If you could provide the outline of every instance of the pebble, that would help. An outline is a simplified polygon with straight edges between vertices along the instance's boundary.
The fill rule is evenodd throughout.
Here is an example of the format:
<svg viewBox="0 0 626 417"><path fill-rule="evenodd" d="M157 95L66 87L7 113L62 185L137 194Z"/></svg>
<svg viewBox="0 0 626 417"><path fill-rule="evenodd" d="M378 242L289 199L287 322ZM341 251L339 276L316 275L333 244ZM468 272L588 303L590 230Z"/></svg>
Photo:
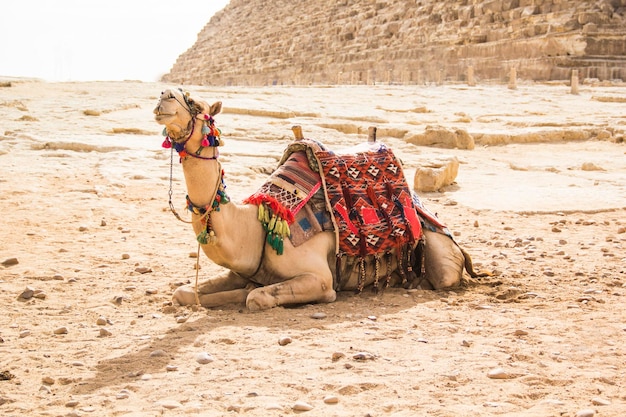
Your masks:
<svg viewBox="0 0 626 417"><path fill-rule="evenodd" d="M214 358L209 353L205 352L201 352L196 355L195 360L200 364L206 364L210 363L214 361Z"/></svg>
<svg viewBox="0 0 626 417"><path fill-rule="evenodd" d="M345 354L341 352L334 352L331 357L333 363L345 357Z"/></svg>
<svg viewBox="0 0 626 417"><path fill-rule="evenodd" d="M123 261L124 260L130 259L130 255L126 253L123 253L121 257L122 257Z"/></svg>
<svg viewBox="0 0 626 417"><path fill-rule="evenodd" d="M312 316L309 316L313 319L323 319L327 317L327 315L325 313L321 312L317 312L310 315Z"/></svg>
<svg viewBox="0 0 626 417"><path fill-rule="evenodd" d="M184 316L179 316L177 317L176 318L176 323L185 323L187 321L188 317Z"/></svg>
<svg viewBox="0 0 626 417"><path fill-rule="evenodd" d="M47 394L50 394L52 391L50 387L46 385L41 385L39 391L42 392L43 392Z"/></svg>
<svg viewBox="0 0 626 417"><path fill-rule="evenodd" d="M31 287L26 287L26 288L19 296L19 298L26 300L30 299L33 297L35 290Z"/></svg>
<svg viewBox="0 0 626 417"><path fill-rule="evenodd" d="M178 370L178 366L174 365L167 365L166 367L166 371L171 372L177 371Z"/></svg>
<svg viewBox="0 0 626 417"><path fill-rule="evenodd" d="M174 409L182 407L182 404L176 401L172 400L163 400L165 401L161 401L160 404L161 406L167 409Z"/></svg>
<svg viewBox="0 0 626 417"><path fill-rule="evenodd" d="M80 403L76 400L71 400L65 403L65 407L71 408L75 407Z"/></svg>
<svg viewBox="0 0 626 417"><path fill-rule="evenodd" d="M47 385L52 385L56 382L55 381L52 377L47 376L42 378L42 383L43 383Z"/></svg>
<svg viewBox="0 0 626 417"><path fill-rule="evenodd" d="M125 390L123 390L116 394L116 399L120 400L123 399L127 399L131 396L130 395L129 391Z"/></svg>
<svg viewBox="0 0 626 417"><path fill-rule="evenodd" d="M142 274L151 273L152 271L152 269L148 267L137 267L135 270L135 272Z"/></svg>
<svg viewBox="0 0 626 417"><path fill-rule="evenodd" d="M107 337L112 335L112 332L105 328L100 328L99 333L100 337Z"/></svg>
<svg viewBox="0 0 626 417"><path fill-rule="evenodd" d="M339 402L339 398L337 396L333 395L328 395L324 397L323 401L327 404L336 404Z"/></svg>
<svg viewBox="0 0 626 417"><path fill-rule="evenodd" d="M152 379L152 375L150 374L144 374L141 376L141 380L146 381L148 381Z"/></svg>
<svg viewBox="0 0 626 417"><path fill-rule="evenodd" d="M576 414L576 417L593 417L595 414L595 410L591 409L581 409L583 410L579 410Z"/></svg>
<svg viewBox="0 0 626 417"><path fill-rule="evenodd" d="M495 368L488 372L487 376L491 379L510 379L511 375L509 374L501 368Z"/></svg>
<svg viewBox="0 0 626 417"><path fill-rule="evenodd" d="M153 295L158 293L158 290L155 288L147 288L145 292L146 292L146 295Z"/></svg>
<svg viewBox="0 0 626 417"><path fill-rule="evenodd" d="M292 409L295 411L309 411L313 409L314 407L311 405L303 401L296 401L293 406Z"/></svg>
<svg viewBox="0 0 626 417"><path fill-rule="evenodd" d="M162 357L166 356L166 352L163 350L155 350L150 353L150 357Z"/></svg>
<svg viewBox="0 0 626 417"><path fill-rule="evenodd" d="M96 321L96 324L102 326L107 324L108 320L104 317L100 316Z"/></svg>
<svg viewBox="0 0 626 417"><path fill-rule="evenodd" d="M592 404L599 406L606 406L611 405L611 402L609 400L599 397L595 397L591 399Z"/></svg>
<svg viewBox="0 0 626 417"><path fill-rule="evenodd" d="M368 352L359 352L353 355L353 359L360 361L370 360L374 360L375 358L376 357L372 354Z"/></svg>
<svg viewBox="0 0 626 417"><path fill-rule="evenodd" d="M23 338L29 336L31 334L29 330L24 330L19 333L19 338Z"/></svg>
<svg viewBox="0 0 626 417"><path fill-rule="evenodd" d="M63 326L54 330L54 334L60 335L63 334L67 334L68 332L68 328L64 326Z"/></svg>
<svg viewBox="0 0 626 417"><path fill-rule="evenodd" d="M8 258L2 262L2 265L6 267L9 266L11 266L19 264L19 262L17 258Z"/></svg>
<svg viewBox="0 0 626 417"><path fill-rule="evenodd" d="M284 346L289 344L292 343L292 338L288 336L282 336L284 337L280 337L278 342L280 346Z"/></svg>

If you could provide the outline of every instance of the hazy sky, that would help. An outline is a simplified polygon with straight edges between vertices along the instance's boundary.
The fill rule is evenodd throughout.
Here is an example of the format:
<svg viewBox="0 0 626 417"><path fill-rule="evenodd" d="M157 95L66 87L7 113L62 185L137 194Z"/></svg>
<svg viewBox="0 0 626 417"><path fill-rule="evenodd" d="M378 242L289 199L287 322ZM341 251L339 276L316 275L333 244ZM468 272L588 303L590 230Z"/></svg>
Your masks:
<svg viewBox="0 0 626 417"><path fill-rule="evenodd" d="M215 13L224 8L228 0L52 0L3 0L0 10L0 76L12 76L35 77L51 81L120 80L132 80L155 81L170 70L177 57L195 43L197 35Z"/></svg>

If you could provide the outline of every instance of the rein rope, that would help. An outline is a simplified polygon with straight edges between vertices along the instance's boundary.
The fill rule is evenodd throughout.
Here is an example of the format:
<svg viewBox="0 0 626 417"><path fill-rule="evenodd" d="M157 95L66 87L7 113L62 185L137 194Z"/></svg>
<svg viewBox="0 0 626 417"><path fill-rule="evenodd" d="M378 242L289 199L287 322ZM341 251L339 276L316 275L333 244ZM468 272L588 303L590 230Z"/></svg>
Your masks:
<svg viewBox="0 0 626 417"><path fill-rule="evenodd" d="M223 180L224 173L218 160L219 154L217 147L222 145L220 137L221 132L215 127L213 117L206 114L202 115L203 121L201 145L195 153L191 153L186 150L186 145L193 135L195 128L195 122L192 112L188 109L192 116L190 132L184 141L178 142L170 138L165 127L162 134L166 137L162 144L162 148L170 148L170 168L168 198L169 209L179 221L188 224L193 224L194 220L184 220L177 212L172 201L173 193L173 171L174 149L179 155L180 164L188 157L209 161L214 160L218 165L218 174L214 192L210 200L210 204L204 207L197 206L191 202L189 196L186 197L187 209L201 218L195 220L205 224L204 230L197 236L198 243L195 268L196 272L194 291L196 306L197 309L200 305L198 286L200 263L199 264L201 244L215 244L217 238L211 227L210 212L219 211L219 205L228 203L229 199L225 192L226 187ZM199 155L205 147L213 147L213 157L207 157ZM181 105L180 101L176 99Z"/></svg>

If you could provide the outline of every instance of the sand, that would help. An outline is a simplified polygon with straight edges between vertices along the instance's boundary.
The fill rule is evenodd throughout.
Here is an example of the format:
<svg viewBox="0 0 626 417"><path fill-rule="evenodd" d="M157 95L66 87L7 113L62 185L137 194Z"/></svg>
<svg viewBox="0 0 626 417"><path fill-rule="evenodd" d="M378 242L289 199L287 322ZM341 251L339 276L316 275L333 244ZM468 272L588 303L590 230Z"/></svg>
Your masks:
<svg viewBox="0 0 626 417"><path fill-rule="evenodd" d="M161 148L161 128L152 120L152 110L165 84L132 82L50 83L14 79L0 89L0 212L0 414L4 416L154 416L158 415L257 416L413 416L504 415L527 416L626 416L626 310L626 159L624 146L626 86L581 85L580 95L571 95L566 85L479 86L244 88L189 87L193 96L224 103L224 113L216 117L226 143L221 155L229 194L237 202L251 194L276 164L291 136L291 125L302 124L305 135L336 149L363 141L368 125L392 132L421 133L427 125L466 130L477 138L484 134L532 138L532 143L477 144L474 150L444 149L411 145L398 134L379 137L401 156L410 184L418 163L451 154L461 161L456 183L436 193L421 194L424 201L449 227L480 268L495 274L451 291L409 291L391 288L380 295L340 293L337 302L250 313L241 305L195 310L170 304L173 287L195 280L196 246L192 230L169 213L170 153ZM171 192L176 206L183 212L185 191L181 168L174 160ZM200 279L221 270L201 256Z"/></svg>

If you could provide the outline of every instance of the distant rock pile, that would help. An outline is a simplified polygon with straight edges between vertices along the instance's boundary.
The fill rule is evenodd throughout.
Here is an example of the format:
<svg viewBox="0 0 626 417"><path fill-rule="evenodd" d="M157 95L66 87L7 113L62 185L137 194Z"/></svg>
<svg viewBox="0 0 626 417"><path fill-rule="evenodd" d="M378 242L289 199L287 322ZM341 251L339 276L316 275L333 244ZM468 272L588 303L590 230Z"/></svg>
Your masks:
<svg viewBox="0 0 626 417"><path fill-rule="evenodd" d="M188 84L215 85L321 84L426 83L481 81L489 80L506 81L512 67L520 79L541 81L570 79L572 69L578 69L581 79L626 80L626 0L416 0L402 1L380 0L280 0L269 2L262 0L231 0L226 7L215 15L199 34L196 43L178 58L170 72L163 77L163 81Z"/></svg>

